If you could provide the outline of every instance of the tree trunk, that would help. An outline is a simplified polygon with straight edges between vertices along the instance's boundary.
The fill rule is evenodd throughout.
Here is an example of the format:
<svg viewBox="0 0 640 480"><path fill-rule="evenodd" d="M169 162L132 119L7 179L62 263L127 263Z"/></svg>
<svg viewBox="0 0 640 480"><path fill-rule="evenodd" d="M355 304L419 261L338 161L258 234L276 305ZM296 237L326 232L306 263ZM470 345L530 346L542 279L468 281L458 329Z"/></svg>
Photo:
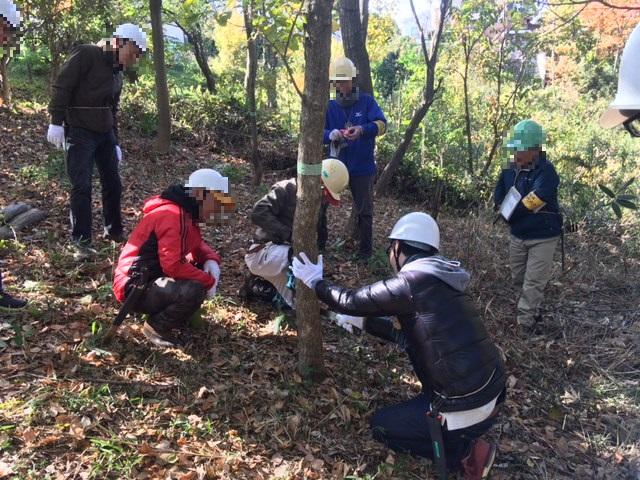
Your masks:
<svg viewBox="0 0 640 480"><path fill-rule="evenodd" d="M49 91L52 92L52 88L53 84L57 78L59 72L61 61L61 55L55 45L55 42L51 41L49 44L49 49L51 57L51 62L49 80Z"/></svg>
<svg viewBox="0 0 640 480"><path fill-rule="evenodd" d="M210 93L216 93L216 82L215 77L208 63L208 57L205 51L204 44L199 26L192 32L185 32L186 37L192 45L195 58L198 65L206 81L207 89Z"/></svg>
<svg viewBox="0 0 640 480"><path fill-rule="evenodd" d="M10 60L10 55L5 55L0 58L0 106L4 105L10 108L12 104L12 100L10 84L9 76L8 71L8 67Z"/></svg>
<svg viewBox="0 0 640 480"><path fill-rule="evenodd" d="M363 42L366 44L368 31L369 13L369 0L359 0L360 2L361 21L362 27Z"/></svg>
<svg viewBox="0 0 640 480"><path fill-rule="evenodd" d="M164 52L164 40L162 18L162 0L150 0L150 9L152 29L153 45L153 59L155 75L156 95L156 99L158 114L158 122L157 137L155 143L154 148L157 153L164 154L168 153L170 148L171 122L170 114L169 97Z"/></svg>
<svg viewBox="0 0 640 480"><path fill-rule="evenodd" d="M293 237L294 250L296 254L305 251L314 262L317 257L317 221L321 202L320 171L322 156L322 135L329 88L328 80L331 38L332 8L333 0L306 0L305 45L305 76L301 115L298 155L298 163L309 171L299 171L297 179L297 205L294 222ZM296 287L296 313L299 343L299 357L298 368L301 375L311 380L319 380L324 374L322 333L318 301L314 293L298 280Z"/></svg>
<svg viewBox="0 0 640 480"><path fill-rule="evenodd" d="M345 54L349 58L354 62L358 72L358 83L360 91L371 94L373 93L373 89L369 56L367 51L365 42L366 36L363 25L360 10L360 0L341 0L339 9L340 25ZM368 24L368 6L367 8L367 26Z"/></svg>
<svg viewBox="0 0 640 480"><path fill-rule="evenodd" d="M425 94L425 99L418 109L415 110L409 125L403 135L403 139L395 151L392 158L383 171L376 185L375 194L377 196L384 194L411 143L416 131L429 109L433 98L428 99Z"/></svg>
<svg viewBox="0 0 640 480"><path fill-rule="evenodd" d="M368 4L368 0L341 0L339 6L340 25L345 54L349 58L353 61L356 66L358 73L358 79L357 83L361 92L373 94L373 89L370 62L366 46L367 31L369 15ZM352 208L350 216L346 225L345 234L346 237L354 240L358 238L357 217L355 208Z"/></svg>
<svg viewBox="0 0 640 480"><path fill-rule="evenodd" d="M244 84L245 84L246 107L249 117L250 139L250 158L253 168L253 185L259 185L262 179L263 172L263 168L258 149L257 117L256 106L256 87L257 65L258 60L256 40L254 35L253 22L253 18L255 10L255 0L245 0L243 4L243 11L247 44L247 60Z"/></svg>
<svg viewBox="0 0 640 480"><path fill-rule="evenodd" d="M471 116L469 100L469 88L468 81L469 67L471 51L471 47L463 43L465 60L463 79L464 105L465 111L465 129L467 140L467 166L469 174L473 175L474 166L473 149L472 137Z"/></svg>
<svg viewBox="0 0 640 480"><path fill-rule="evenodd" d="M265 44L264 49L265 77L265 87L267 98L267 107L271 110L275 110L278 108L277 93L277 75L278 59L273 49L269 44Z"/></svg>

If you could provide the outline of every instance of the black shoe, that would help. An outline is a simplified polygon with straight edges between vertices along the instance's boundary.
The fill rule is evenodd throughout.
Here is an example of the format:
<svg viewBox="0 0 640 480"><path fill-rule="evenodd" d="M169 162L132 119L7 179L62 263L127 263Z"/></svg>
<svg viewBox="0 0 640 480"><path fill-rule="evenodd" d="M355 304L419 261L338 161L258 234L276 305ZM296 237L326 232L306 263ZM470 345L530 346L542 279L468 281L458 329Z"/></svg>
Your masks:
<svg viewBox="0 0 640 480"><path fill-rule="evenodd" d="M112 241L116 243L124 243L127 239L123 232L117 233L109 233L105 232L103 235L103 239L106 241Z"/></svg>
<svg viewBox="0 0 640 480"><path fill-rule="evenodd" d="M25 307L28 301L15 298L8 294L0 291L0 307L4 308L13 309L19 309Z"/></svg>
<svg viewBox="0 0 640 480"><path fill-rule="evenodd" d="M174 336L168 331L154 328L147 322L145 322L142 330L145 337L154 345L158 347L165 348L175 348L181 346L182 342L178 338Z"/></svg>
<svg viewBox="0 0 640 480"><path fill-rule="evenodd" d="M274 286L266 280L260 277L253 275L251 275L244 279L246 280L241 290L244 295L243 296L248 299L256 299L267 303L271 303L278 293Z"/></svg>

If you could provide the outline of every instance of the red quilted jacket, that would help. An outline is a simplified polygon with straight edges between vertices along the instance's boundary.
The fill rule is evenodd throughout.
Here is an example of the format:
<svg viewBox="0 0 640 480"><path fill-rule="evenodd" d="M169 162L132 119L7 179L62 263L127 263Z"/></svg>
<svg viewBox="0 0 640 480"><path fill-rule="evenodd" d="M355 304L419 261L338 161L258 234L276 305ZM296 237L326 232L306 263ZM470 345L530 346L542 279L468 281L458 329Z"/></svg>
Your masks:
<svg viewBox="0 0 640 480"><path fill-rule="evenodd" d="M154 196L146 200L143 209L143 218L133 231L121 253L114 273L113 290L118 301L124 302L128 281L139 276L143 266L149 271L151 280L162 276L176 279L200 281L207 290L214 286L215 279L199 268L208 260L213 260L220 264L221 258L203 239L199 228L193 221L194 207L188 202L193 202L182 190L179 186L169 187L161 196Z"/></svg>

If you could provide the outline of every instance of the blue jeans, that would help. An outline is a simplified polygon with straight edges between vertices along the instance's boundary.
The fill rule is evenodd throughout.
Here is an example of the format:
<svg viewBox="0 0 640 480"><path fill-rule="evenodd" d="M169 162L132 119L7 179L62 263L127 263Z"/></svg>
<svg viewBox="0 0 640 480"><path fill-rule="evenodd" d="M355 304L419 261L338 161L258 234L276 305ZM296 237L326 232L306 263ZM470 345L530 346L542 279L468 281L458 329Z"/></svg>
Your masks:
<svg viewBox="0 0 640 480"><path fill-rule="evenodd" d="M121 181L118 170L118 163L115 153L116 138L113 131L98 133L78 127L70 127L66 139L68 144L67 155L67 171L72 185L70 197L72 236L74 241L91 242L92 234L92 181L94 162L98 168L102 190L102 202L105 233L109 234L118 235L122 233L121 207Z"/></svg>
<svg viewBox="0 0 640 480"><path fill-rule="evenodd" d="M426 396L422 393L416 397L405 402L380 409L375 413L370 422L374 439L383 443L389 448L402 453L433 459L432 444L425 413L429 410L429 402ZM453 471L459 468L461 460L468 454L473 441L486 433L495 422L497 416L493 416L481 422L466 428L450 431L443 429L443 439L447 468Z"/></svg>

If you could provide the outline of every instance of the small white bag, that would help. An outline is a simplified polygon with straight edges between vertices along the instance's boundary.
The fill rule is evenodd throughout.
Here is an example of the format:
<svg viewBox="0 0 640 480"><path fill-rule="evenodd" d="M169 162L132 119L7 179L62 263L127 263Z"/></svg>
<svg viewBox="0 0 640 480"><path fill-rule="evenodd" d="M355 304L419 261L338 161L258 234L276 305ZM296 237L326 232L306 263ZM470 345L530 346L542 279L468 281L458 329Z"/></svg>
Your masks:
<svg viewBox="0 0 640 480"><path fill-rule="evenodd" d="M521 200L522 196L517 190L514 185L512 186L505 197L500 207L499 214L507 221L509 220L518 204Z"/></svg>

